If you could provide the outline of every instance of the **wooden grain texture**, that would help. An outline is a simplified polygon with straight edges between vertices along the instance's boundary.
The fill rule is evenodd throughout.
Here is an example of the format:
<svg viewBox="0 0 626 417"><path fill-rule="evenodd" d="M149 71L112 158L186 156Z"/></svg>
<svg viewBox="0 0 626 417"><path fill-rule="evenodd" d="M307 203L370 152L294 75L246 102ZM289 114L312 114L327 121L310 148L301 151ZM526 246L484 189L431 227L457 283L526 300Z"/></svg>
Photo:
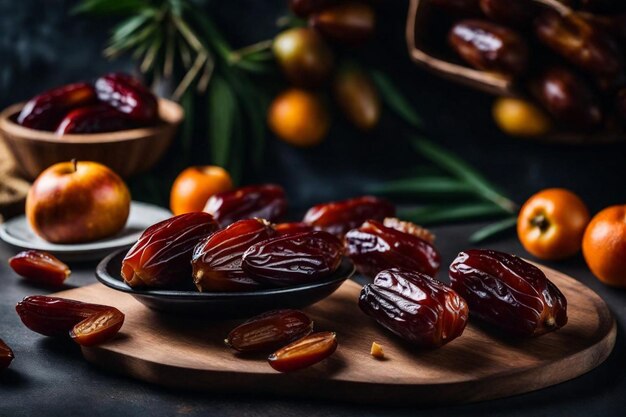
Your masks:
<svg viewBox="0 0 626 417"><path fill-rule="evenodd" d="M122 294L98 284L62 292L56 295L69 298L112 305L126 313L126 322L117 338L100 347L82 348L85 358L99 366L157 384L184 389L238 393L252 392L313 398L328 398L352 401L396 404L459 403L497 398L535 390L574 378L596 367L606 359L614 346L616 325L607 305L592 291L577 281L558 272L542 267L568 299L569 323L559 331L535 339L517 340L504 338L471 323L460 338L437 350L420 350L407 345L380 327L358 309L357 302L360 286L349 280L332 296L305 310L314 320L316 330L334 330L338 333L339 348L332 357L308 369L290 374L280 374L268 366L264 358L240 356L224 346L223 338L238 322L234 321L218 322L181 316L168 315L151 311L126 294ZM383 345L386 358L381 361L368 355L373 340Z"/></svg>

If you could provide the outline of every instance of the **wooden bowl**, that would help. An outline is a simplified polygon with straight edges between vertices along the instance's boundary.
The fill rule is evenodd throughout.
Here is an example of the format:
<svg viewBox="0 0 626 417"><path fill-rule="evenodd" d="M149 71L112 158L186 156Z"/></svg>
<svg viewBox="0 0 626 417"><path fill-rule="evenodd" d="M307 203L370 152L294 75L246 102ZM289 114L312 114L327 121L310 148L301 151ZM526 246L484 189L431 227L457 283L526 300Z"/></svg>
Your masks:
<svg viewBox="0 0 626 417"><path fill-rule="evenodd" d="M526 95L514 79L503 74L475 69L461 63L448 48L442 48L441 44L445 42L447 33L439 33L441 28L437 28L433 20L440 11L427 0L410 0L405 32L409 55L412 61L419 66L445 78L492 95L524 98ZM588 144L611 143L626 140L626 135L622 132L606 132L586 133L553 131L546 135L536 138L546 142L576 144ZM565 15L572 12L570 8L555 0L532 0ZM439 44L433 41L434 36L444 38Z"/></svg>
<svg viewBox="0 0 626 417"><path fill-rule="evenodd" d="M104 164L125 178L150 169L164 154L174 138L177 128L184 116L182 107L173 101L159 98L159 106L160 124L153 127L95 134L73 134L58 136L53 132L30 129L20 126L13 120L25 104L21 103L10 106L0 113L0 135L14 157L17 167L26 178L33 180L45 169L56 163L73 159L98 162Z"/></svg>

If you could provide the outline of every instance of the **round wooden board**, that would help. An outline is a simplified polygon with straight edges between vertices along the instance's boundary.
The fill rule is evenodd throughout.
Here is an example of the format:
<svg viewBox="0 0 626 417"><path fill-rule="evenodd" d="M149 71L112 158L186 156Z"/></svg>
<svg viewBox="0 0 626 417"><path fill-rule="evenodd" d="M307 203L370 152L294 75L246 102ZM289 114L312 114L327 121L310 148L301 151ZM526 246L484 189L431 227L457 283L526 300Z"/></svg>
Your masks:
<svg viewBox="0 0 626 417"><path fill-rule="evenodd" d="M119 336L103 346L82 349L85 358L99 366L157 384L178 388L218 392L269 394L400 405L434 403L461 403L498 398L531 391L560 383L586 373L603 362L613 349L616 333L616 324L607 306L599 296L575 279L545 267L541 267L568 299L569 322L563 329L534 339L520 340L505 338L471 323L462 336L438 350L420 350L406 344L382 328L358 309L357 302L360 286L350 280L330 297L305 310L314 319L316 330L333 330L337 332L339 347L333 356L311 368L289 374L276 373L262 357L241 357L223 345L224 336L238 323L234 321L211 322L207 319L168 315L151 311L126 294L119 293L98 284L62 292L59 296L91 302L113 305L126 313L126 321ZM369 351L373 340L383 345L386 358L381 361L370 356Z"/></svg>

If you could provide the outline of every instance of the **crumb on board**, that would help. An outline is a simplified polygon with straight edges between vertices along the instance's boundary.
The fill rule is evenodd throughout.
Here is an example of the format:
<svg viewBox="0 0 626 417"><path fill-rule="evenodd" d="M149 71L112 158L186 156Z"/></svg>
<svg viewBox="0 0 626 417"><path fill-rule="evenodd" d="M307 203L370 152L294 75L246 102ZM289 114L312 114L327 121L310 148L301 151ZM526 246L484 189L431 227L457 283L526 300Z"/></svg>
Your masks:
<svg viewBox="0 0 626 417"><path fill-rule="evenodd" d="M383 349L381 345L374 341L372 344L371 348L370 353L374 358L379 359L383 359L384 357L384 353Z"/></svg>

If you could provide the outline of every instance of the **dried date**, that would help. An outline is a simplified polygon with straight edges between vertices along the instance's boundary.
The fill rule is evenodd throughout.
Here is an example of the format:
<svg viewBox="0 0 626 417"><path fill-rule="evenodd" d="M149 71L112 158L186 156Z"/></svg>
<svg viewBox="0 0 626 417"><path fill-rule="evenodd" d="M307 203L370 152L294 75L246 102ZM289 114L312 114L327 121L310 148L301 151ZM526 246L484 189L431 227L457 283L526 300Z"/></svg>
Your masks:
<svg viewBox="0 0 626 417"><path fill-rule="evenodd" d="M280 372L290 372L309 367L329 357L336 351L337 345L336 333L332 332L317 332L300 339L282 348L271 354L268 358L268 362L272 368Z"/></svg>
<svg viewBox="0 0 626 417"><path fill-rule="evenodd" d="M243 255L242 260L243 270L256 281L272 286L282 286L297 285L317 281L335 272L341 263L343 252L342 242L335 236L323 231L316 231L297 234L290 234L269 239L250 246Z"/></svg>
<svg viewBox="0 0 626 417"><path fill-rule="evenodd" d="M31 281L46 285L55 286L61 286L69 276L71 272L68 266L52 255L45 252L33 250L30 250L21 252L9 259L9 265L19 275Z"/></svg>
<svg viewBox="0 0 626 417"><path fill-rule="evenodd" d="M84 83L74 83L47 91L36 96L27 102L18 116L16 121L22 126L34 129L54 131L67 112L75 108L97 103L97 98L95 90L90 84Z"/></svg>
<svg viewBox="0 0 626 417"><path fill-rule="evenodd" d="M240 291L253 290L258 288L262 285L248 276L242 268L242 257L245 251L253 245L268 239L274 235L274 230L267 221L260 219L238 220L226 228L218 231L197 245L194 251L192 259L193 275L194 282L199 291Z"/></svg>
<svg viewBox="0 0 626 417"><path fill-rule="evenodd" d="M89 318L110 308L112 308L104 305L85 303L78 301L55 297L37 295L26 297L16 305L16 310L20 318L26 327L33 331L46 336L67 336L74 326L84 320Z"/></svg>
<svg viewBox="0 0 626 417"><path fill-rule="evenodd" d="M326 37L334 41L352 45L362 43L368 39L373 35L376 24L376 14L372 6L368 4L355 1L347 0L327 7L310 15L309 20L309 25Z"/></svg>
<svg viewBox="0 0 626 417"><path fill-rule="evenodd" d="M396 269L388 269L380 272L376 277L373 284L368 284L364 286L360 294L359 303L361 310L391 332L417 346L427 348L436 348L447 343L461 335L466 325L468 316L468 306L464 299L453 290L442 283L424 274Z"/></svg>
<svg viewBox="0 0 626 417"><path fill-rule="evenodd" d="M272 184L267 184L263 185L256 185L244 187L233 190L215 194L207 201L204 211L212 215L221 227L225 227L239 220L255 218L261 218L273 222L281 219L286 214L287 204L285 193L282 187Z"/></svg>
<svg viewBox="0 0 626 417"><path fill-rule="evenodd" d="M567 323L567 302L564 296L539 268L515 256L491 250L469 250L460 253L450 266L449 273L452 287L469 303L472 316L478 318L514 335L523 336L538 336L562 327Z"/></svg>
<svg viewBox="0 0 626 417"><path fill-rule="evenodd" d="M425 228L411 222L399 220L398 218L385 218L383 222L384 226L406 233L413 235L422 239L429 243L433 244L435 240L435 235Z"/></svg>
<svg viewBox="0 0 626 417"><path fill-rule="evenodd" d="M0 340L0 370L7 368L15 357L13 352L11 348L1 339Z"/></svg>
<svg viewBox="0 0 626 417"><path fill-rule="evenodd" d="M123 260L121 274L127 284L133 288L144 287L170 287L186 283L191 274L191 260L194 247L202 240L218 229L218 225L208 213L195 212L176 216L158 223L146 229L137 242L129 251Z"/></svg>
<svg viewBox="0 0 626 417"><path fill-rule="evenodd" d="M598 97L585 80L565 67L552 67L542 72L530 82L530 89L533 95L556 120L566 125L581 129L589 130L601 123L603 117Z"/></svg>
<svg viewBox="0 0 626 417"><path fill-rule="evenodd" d="M303 222L290 222L288 223L281 223L274 225L274 228L277 234L277 235L281 235L296 234L314 231L313 226Z"/></svg>
<svg viewBox="0 0 626 417"><path fill-rule="evenodd" d="M70 337L77 343L83 346L94 346L100 344L109 340L117 334L122 326L125 318L124 314L116 308L108 307L107 309L95 314L76 324L70 332Z"/></svg>
<svg viewBox="0 0 626 417"><path fill-rule="evenodd" d="M582 69L592 74L603 77L618 77L623 71L623 61L620 49L611 38L576 13L571 13L567 15L562 15L553 10L545 9L534 21L535 34L542 43L560 55L565 59Z"/></svg>
<svg viewBox="0 0 626 417"><path fill-rule="evenodd" d="M138 126L125 116L126 115L107 105L93 105L95 106L83 107L74 110L67 114L60 123L56 130L56 135L99 133L116 131L128 129Z"/></svg>
<svg viewBox="0 0 626 417"><path fill-rule="evenodd" d="M453 26L449 33L448 38L449 43L461 58L475 68L487 71L493 71L511 75L522 75L528 67L528 47L524 39L514 31L505 27L490 22L478 20L463 20Z"/></svg>
<svg viewBox="0 0 626 417"><path fill-rule="evenodd" d="M311 333L313 329L313 321L302 311L286 309L267 312L252 318L244 323L238 326L229 333L225 341L228 346L240 352L265 352L274 350L284 346Z"/></svg>
<svg viewBox="0 0 626 417"><path fill-rule="evenodd" d="M344 241L346 254L354 263L360 273L366 276L373 277L384 269L399 268L423 273L434 277L440 266L440 256L436 248L430 243L420 237L388 227L377 221L371 219L357 229L352 230L346 234Z"/></svg>
<svg viewBox="0 0 626 417"><path fill-rule="evenodd" d="M111 73L99 78L95 83L95 87L99 100L116 109L138 123L145 124L154 124L158 118L158 103L156 97L138 80L127 74L119 73Z"/></svg>
<svg viewBox="0 0 626 417"><path fill-rule="evenodd" d="M536 11L536 5L530 0L517 0L513 1L507 0L480 0L480 7L483 13L490 19L504 24L516 26L524 26L528 24Z"/></svg>
<svg viewBox="0 0 626 417"><path fill-rule="evenodd" d="M325 231L340 237L342 237L350 230L361 225L365 221L370 219L382 221L386 217L393 217L395 214L395 207L387 201L376 197L368 196L363 196L346 200L321 204L315 206L309 209L305 215L303 221L311 225L316 229Z"/></svg>

